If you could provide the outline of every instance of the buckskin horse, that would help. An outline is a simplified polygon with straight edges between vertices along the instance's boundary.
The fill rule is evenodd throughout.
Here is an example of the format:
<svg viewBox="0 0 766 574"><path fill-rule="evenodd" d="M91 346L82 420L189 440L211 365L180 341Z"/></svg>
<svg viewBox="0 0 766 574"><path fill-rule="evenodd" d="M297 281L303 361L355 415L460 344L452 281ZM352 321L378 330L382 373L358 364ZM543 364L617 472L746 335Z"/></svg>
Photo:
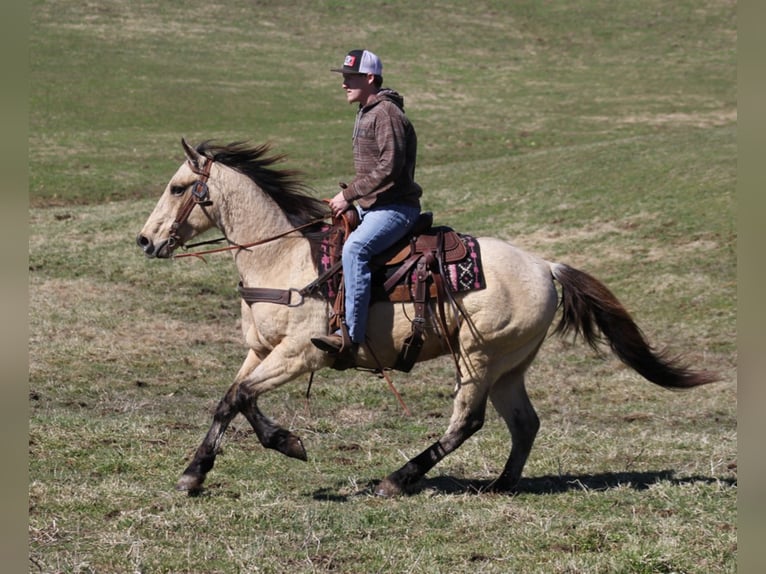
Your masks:
<svg viewBox="0 0 766 574"><path fill-rule="evenodd" d="M314 347L309 337L328 332L333 303L319 292L300 289L318 279L315 253L318 222L330 216L326 202L312 196L296 171L273 167L282 155L272 155L268 145L255 146L239 141L224 146L205 141L194 148L181 139L186 161L177 169L136 240L146 257L170 258L191 239L215 226L229 243L241 282L240 287L265 296L241 301L242 331L248 348L246 358L215 411L210 428L176 486L190 494L200 490L208 472L212 469L227 426L239 412L248 420L262 445L297 459L308 459L301 439L260 412L258 397L302 375L332 366L336 358ZM560 308L560 320L551 333L580 337L597 352L603 343L624 363L651 382L668 389L685 389L716 381L715 374L690 369L676 357L652 347L624 307L602 283L590 275L561 263L549 262L498 238L478 237L485 287L451 294L449 305L458 311L443 316L442 330L437 321L427 322L416 361L425 361L451 352L444 339L453 341L456 372L453 412L444 436L378 483L374 493L385 497L401 494L484 425L487 398L505 422L512 438L508 461L492 486L495 490L512 490L517 486L539 428L539 420L525 388L525 373L538 352ZM371 305L367 342L357 350L356 366L382 371L394 367L407 338L412 336L412 305L378 301Z"/></svg>

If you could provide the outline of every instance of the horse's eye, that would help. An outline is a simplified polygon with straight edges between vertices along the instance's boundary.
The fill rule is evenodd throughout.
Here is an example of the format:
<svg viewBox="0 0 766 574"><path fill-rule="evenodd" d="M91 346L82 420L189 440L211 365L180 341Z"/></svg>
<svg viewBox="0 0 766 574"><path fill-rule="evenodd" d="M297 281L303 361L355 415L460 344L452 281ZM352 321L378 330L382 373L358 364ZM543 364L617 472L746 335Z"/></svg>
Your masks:
<svg viewBox="0 0 766 574"><path fill-rule="evenodd" d="M172 195L177 196L183 195L187 188L186 186L177 185L173 185L172 187L171 185L170 191Z"/></svg>

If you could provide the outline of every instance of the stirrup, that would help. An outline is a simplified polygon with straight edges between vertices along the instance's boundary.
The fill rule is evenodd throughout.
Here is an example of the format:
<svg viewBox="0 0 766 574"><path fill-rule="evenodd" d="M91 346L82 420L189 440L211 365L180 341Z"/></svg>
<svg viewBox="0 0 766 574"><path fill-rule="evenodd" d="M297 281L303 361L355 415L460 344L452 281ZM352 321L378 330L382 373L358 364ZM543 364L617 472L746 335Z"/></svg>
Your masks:
<svg viewBox="0 0 766 574"><path fill-rule="evenodd" d="M341 335L333 334L311 337L311 342L318 348L326 353L335 354L342 352L344 348L343 339Z"/></svg>

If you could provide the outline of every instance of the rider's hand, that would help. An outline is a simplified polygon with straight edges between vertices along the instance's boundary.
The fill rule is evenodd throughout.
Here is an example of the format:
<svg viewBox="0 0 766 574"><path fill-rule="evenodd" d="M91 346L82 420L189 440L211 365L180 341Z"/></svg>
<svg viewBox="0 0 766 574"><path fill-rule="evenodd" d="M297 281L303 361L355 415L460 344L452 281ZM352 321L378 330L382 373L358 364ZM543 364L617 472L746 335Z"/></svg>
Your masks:
<svg viewBox="0 0 766 574"><path fill-rule="evenodd" d="M351 204L343 195L342 191L336 194L329 202L329 205L333 215L335 217L339 216L340 214L351 206Z"/></svg>

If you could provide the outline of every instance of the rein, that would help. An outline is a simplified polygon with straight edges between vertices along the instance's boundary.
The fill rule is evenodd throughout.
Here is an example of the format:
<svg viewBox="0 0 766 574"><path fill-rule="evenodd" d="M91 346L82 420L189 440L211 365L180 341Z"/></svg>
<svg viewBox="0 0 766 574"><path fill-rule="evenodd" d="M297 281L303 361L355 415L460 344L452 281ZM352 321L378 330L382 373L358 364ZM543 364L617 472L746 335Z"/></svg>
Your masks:
<svg viewBox="0 0 766 574"><path fill-rule="evenodd" d="M198 257L204 261L203 255L211 254L239 249L245 249L270 242L286 236L292 233L314 225L325 220L327 218L318 218L302 225L290 229L277 235L256 241L244 244L234 244L224 247L197 252L178 254L174 254L172 258ZM215 241L199 243L194 245L201 245L223 240L230 241L225 237Z"/></svg>

